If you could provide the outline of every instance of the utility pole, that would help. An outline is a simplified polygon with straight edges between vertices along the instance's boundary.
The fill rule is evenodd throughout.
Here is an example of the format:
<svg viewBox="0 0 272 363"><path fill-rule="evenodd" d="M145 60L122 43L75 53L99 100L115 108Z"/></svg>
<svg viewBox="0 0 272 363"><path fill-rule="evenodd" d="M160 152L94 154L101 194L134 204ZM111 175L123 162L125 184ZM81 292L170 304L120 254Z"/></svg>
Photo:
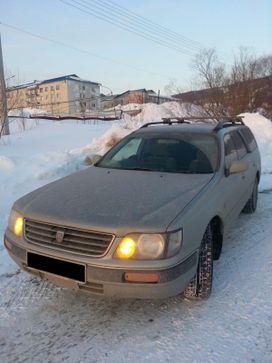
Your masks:
<svg viewBox="0 0 272 363"><path fill-rule="evenodd" d="M157 104L160 104L160 90L158 90Z"/></svg>
<svg viewBox="0 0 272 363"><path fill-rule="evenodd" d="M9 126L7 112L7 107L6 90L4 74L3 58L2 53L1 34L0 35L0 137L1 139L1 135L9 135Z"/></svg>

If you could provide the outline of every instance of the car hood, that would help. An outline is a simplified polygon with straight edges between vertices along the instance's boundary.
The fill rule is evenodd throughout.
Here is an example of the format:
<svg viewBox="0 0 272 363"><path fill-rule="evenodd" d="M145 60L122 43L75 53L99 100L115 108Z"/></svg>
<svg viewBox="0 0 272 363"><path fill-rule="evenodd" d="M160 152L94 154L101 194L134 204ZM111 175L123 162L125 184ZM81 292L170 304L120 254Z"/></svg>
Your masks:
<svg viewBox="0 0 272 363"><path fill-rule="evenodd" d="M140 171L109 169L92 166L92 167L49 184L30 193L20 199L15 203L14 208L28 218L66 226L88 229L112 233L118 236L131 232L161 232L166 231L169 224L212 178L213 174L181 174Z"/></svg>

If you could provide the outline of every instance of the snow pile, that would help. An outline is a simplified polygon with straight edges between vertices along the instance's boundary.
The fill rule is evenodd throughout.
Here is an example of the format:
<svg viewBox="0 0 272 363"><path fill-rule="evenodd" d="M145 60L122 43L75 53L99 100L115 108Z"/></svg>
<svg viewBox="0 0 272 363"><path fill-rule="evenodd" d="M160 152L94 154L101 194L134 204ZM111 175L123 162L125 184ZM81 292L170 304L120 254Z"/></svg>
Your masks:
<svg viewBox="0 0 272 363"><path fill-rule="evenodd" d="M91 144L87 146L86 145L85 151L89 150L94 151L99 155L103 155L113 146L119 142L119 141L130 133L130 131L120 126L116 125L112 125L111 129L107 130L105 134L98 138L94 138Z"/></svg>
<svg viewBox="0 0 272 363"><path fill-rule="evenodd" d="M203 114L203 109L199 106L194 105L187 103L181 103L173 101L160 104L149 103L143 104L137 104L133 103L125 105L119 105L115 107L116 111L121 109L124 113L123 115L127 127L132 129L139 127L143 124L149 122L161 121L162 118L173 117L198 116ZM140 111L138 114L134 116L129 113L132 111L136 111Z"/></svg>
<svg viewBox="0 0 272 363"><path fill-rule="evenodd" d="M135 121L139 121L143 123L150 122L159 121L163 118L172 117L179 117L199 115L200 108L187 104L183 104L176 102L167 102L159 105L151 103L146 103L148 104L143 105L142 112L133 118Z"/></svg>
<svg viewBox="0 0 272 363"><path fill-rule="evenodd" d="M0 155L0 171L5 171L13 169L15 165L13 161L9 158L3 155Z"/></svg>
<svg viewBox="0 0 272 363"><path fill-rule="evenodd" d="M243 120L247 126L251 129L255 137L259 147L261 155L262 161L262 173L272 173L272 122L268 119L258 113L245 113L240 116L244 116Z"/></svg>

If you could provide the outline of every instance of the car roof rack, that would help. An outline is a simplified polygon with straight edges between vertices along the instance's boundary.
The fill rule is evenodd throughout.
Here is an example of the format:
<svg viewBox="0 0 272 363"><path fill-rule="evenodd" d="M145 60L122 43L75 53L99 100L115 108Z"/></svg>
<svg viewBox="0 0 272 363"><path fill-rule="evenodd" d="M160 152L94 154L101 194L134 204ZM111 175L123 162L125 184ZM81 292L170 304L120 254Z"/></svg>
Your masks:
<svg viewBox="0 0 272 363"><path fill-rule="evenodd" d="M147 123L140 127L141 128L145 128L154 125L162 125L183 124L191 124L191 120L196 120L200 121L211 120L218 122L213 131L218 131L226 127L238 125L244 125L243 119L242 121L243 116L235 116L223 117L219 121L212 117L205 117L199 116L194 117L188 116L190 117L170 117L162 118L162 121L152 122Z"/></svg>
<svg viewBox="0 0 272 363"><path fill-rule="evenodd" d="M244 116L236 116L232 117L224 117L220 120L219 120L217 125L215 127L213 131L218 131L226 127L234 126L245 125L242 119L243 119Z"/></svg>
<svg viewBox="0 0 272 363"><path fill-rule="evenodd" d="M170 117L168 118L162 118L162 121L154 122L150 122L145 124L140 128L145 128L152 125L163 125L168 124L166 125L179 124L191 124L191 122L189 121L185 121L188 119L185 117Z"/></svg>

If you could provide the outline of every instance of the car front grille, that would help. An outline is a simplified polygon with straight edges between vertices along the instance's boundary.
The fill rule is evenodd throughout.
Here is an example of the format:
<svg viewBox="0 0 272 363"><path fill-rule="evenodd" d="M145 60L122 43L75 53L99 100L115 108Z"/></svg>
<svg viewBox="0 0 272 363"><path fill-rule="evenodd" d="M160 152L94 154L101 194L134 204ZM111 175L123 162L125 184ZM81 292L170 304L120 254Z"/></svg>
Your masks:
<svg viewBox="0 0 272 363"><path fill-rule="evenodd" d="M24 234L27 241L31 243L40 245L60 250L96 257L100 257L106 254L114 238L114 235L110 234L89 231L56 225L30 220L25 220Z"/></svg>

